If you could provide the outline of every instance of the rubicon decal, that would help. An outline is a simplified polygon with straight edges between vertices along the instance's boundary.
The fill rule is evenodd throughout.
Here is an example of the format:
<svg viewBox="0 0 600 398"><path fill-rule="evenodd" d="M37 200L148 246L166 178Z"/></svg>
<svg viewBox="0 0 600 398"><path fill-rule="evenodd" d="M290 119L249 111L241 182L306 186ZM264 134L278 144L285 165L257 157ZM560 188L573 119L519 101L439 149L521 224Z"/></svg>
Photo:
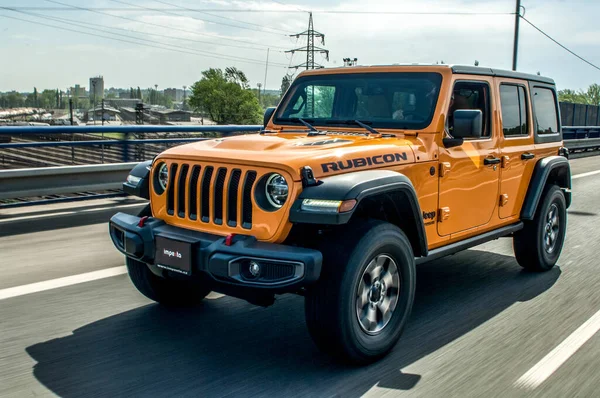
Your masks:
<svg viewBox="0 0 600 398"><path fill-rule="evenodd" d="M337 171L376 165L399 162L400 161L407 161L407 154L404 152L400 153L393 153L382 155L378 155L370 157L365 157L335 162L331 162L320 164L324 173L332 171Z"/></svg>

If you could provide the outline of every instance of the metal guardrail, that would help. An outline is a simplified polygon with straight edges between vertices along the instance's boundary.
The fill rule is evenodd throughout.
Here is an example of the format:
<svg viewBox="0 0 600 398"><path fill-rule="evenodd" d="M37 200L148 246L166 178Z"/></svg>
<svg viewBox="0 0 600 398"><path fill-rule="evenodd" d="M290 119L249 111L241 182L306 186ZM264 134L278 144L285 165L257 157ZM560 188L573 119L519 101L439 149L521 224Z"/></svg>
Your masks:
<svg viewBox="0 0 600 398"><path fill-rule="evenodd" d="M77 192L114 190L122 188L122 184L126 179L130 171L138 163L131 163L104 164L94 165L53 167L9 170L0 170L0 199L10 199L22 197L35 197Z"/></svg>
<svg viewBox="0 0 600 398"><path fill-rule="evenodd" d="M122 162L124 163L74 166L51 167L8 170L0 170L0 200L90 191L120 190L129 172L138 162ZM0 136L15 135L62 134L85 133L101 133L106 131L127 133L178 132L218 132L225 135L235 132L258 132L263 126L123 126L107 127L95 126L80 127L60 126L58 127L0 127ZM581 152L600 149L600 127L563 127L563 132L565 145L571 152ZM202 140L207 138L196 138L155 139L135 141L116 140L68 141L0 144L0 148L23 147L47 147L80 145L137 144L163 142L179 143ZM35 202L0 204L0 208L20 206L40 203ZM96 198L108 195L91 195L85 198ZM77 198L66 198L61 201L77 200ZM62 199L53 199L50 201L59 201Z"/></svg>

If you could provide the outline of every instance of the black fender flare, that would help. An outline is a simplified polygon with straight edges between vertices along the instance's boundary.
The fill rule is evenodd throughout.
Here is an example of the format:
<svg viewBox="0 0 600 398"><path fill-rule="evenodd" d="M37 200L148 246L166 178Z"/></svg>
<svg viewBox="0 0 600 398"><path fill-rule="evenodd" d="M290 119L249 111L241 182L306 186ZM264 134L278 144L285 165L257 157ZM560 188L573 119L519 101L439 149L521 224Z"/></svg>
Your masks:
<svg viewBox="0 0 600 398"><path fill-rule="evenodd" d="M363 199L383 193L402 191L408 200L416 229L419 248L422 256L426 256L428 251L426 235L422 215L415 188L409 178L398 172L387 170L367 170L332 176L321 179L318 185L305 187L291 207L289 217L291 223L327 225L340 225L347 224ZM356 205L349 211L342 213L306 211L302 209L302 203L304 199L316 199L341 201L356 200Z"/></svg>
<svg viewBox="0 0 600 398"><path fill-rule="evenodd" d="M149 188L150 168L153 161L144 161L135 166L128 175L140 178L140 180L137 184L133 184L129 181L125 181L123 184L123 190L125 193L145 199L149 199Z"/></svg>
<svg viewBox="0 0 600 398"><path fill-rule="evenodd" d="M542 159L537 162L535 166L521 212L521 220L533 220L544 189L551 175L554 175L552 182L556 183L564 190L567 208L571 205L571 174L569 161L566 157L560 156L551 156Z"/></svg>

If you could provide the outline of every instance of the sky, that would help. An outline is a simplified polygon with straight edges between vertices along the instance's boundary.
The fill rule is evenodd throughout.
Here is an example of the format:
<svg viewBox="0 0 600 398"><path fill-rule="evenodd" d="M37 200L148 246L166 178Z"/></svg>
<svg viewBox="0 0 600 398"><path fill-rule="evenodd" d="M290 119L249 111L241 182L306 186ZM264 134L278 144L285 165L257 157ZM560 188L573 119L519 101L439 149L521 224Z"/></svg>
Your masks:
<svg viewBox="0 0 600 398"><path fill-rule="evenodd" d="M104 75L105 87L187 87L201 78L201 72L209 68L237 67L245 72L253 87L266 80L266 89L278 89L289 67L306 61L306 53L289 54L284 51L306 46L306 39L288 36L304 31L308 23L308 11L313 11L315 29L325 34L325 44L317 43L330 51L329 62L321 55L316 55L316 61L327 67L343 66L343 57L358 58L358 64L427 63L472 64L477 60L481 66L511 69L514 19L515 0L304 0L0 0L0 91L32 91L33 87L64 90L77 84L87 87L91 76ZM526 18L554 38L595 65L600 66L600 0L522 0ZM583 89L594 83L600 83L600 71L574 57L525 23L521 21L518 71L547 75L556 80L558 88ZM97 8L92 12L72 7ZM455 13L480 13L484 15L459 15ZM20 12L5 9L17 6ZM202 11L190 12L189 7Z"/></svg>

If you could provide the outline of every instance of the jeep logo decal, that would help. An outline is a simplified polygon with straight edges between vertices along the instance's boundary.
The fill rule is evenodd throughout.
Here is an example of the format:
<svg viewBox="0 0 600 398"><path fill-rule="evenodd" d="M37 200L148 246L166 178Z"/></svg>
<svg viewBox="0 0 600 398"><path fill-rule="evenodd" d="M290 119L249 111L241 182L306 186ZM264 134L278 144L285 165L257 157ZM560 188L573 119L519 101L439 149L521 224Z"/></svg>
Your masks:
<svg viewBox="0 0 600 398"><path fill-rule="evenodd" d="M398 153L379 155L363 158L357 158L349 160L325 163L321 164L322 169L324 173L335 171L345 170L355 168L397 162L403 160L407 160L407 155L404 151L403 153Z"/></svg>
<svg viewBox="0 0 600 398"><path fill-rule="evenodd" d="M424 221L429 219L433 220L435 217L436 213L433 211L431 212L424 212L422 213Z"/></svg>

